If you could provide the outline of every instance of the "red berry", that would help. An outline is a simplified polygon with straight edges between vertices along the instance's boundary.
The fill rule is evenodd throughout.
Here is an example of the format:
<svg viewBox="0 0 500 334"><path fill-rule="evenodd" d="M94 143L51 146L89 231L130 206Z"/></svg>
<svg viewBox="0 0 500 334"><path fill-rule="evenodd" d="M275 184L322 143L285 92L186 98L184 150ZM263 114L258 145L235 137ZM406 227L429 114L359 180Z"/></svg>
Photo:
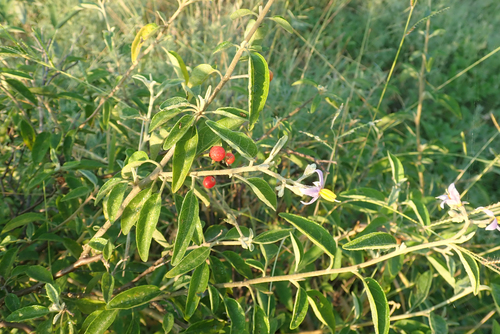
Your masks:
<svg viewBox="0 0 500 334"><path fill-rule="evenodd" d="M273 73L270 69L269 71L270 79L270 83L273 79Z"/></svg>
<svg viewBox="0 0 500 334"><path fill-rule="evenodd" d="M216 182L215 178L212 176L206 176L203 181L203 186L208 189L210 189L215 186Z"/></svg>
<svg viewBox="0 0 500 334"><path fill-rule="evenodd" d="M224 158L226 154L224 148L220 146L213 146L210 151L209 155L211 159L217 162L222 161Z"/></svg>
<svg viewBox="0 0 500 334"><path fill-rule="evenodd" d="M235 159L234 153L233 155L231 152L230 152L226 153L226 155L225 160L226 164L230 165L234 163Z"/></svg>

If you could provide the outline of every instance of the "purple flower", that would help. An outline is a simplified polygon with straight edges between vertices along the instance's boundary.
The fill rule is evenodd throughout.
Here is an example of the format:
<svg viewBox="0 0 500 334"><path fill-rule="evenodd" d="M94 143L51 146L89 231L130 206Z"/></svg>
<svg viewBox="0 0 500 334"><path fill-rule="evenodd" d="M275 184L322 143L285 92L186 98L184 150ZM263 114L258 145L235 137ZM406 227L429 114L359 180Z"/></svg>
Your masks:
<svg viewBox="0 0 500 334"><path fill-rule="evenodd" d="M489 230L495 230L495 229L500 231L500 227L498 224L498 219L491 210L483 208L484 207L478 207L478 209L482 209L483 212L488 216L494 218L492 222L484 229Z"/></svg>
<svg viewBox="0 0 500 334"><path fill-rule="evenodd" d="M463 204L462 203L460 199L460 195L457 190L454 184L455 183L453 183L449 185L449 186L446 193L435 198L442 200L441 204L440 205L443 210L446 203L450 208L454 208L459 207Z"/></svg>
<svg viewBox="0 0 500 334"><path fill-rule="evenodd" d="M336 201L336 195L331 191L327 189L324 189L324 184L325 182L322 171L318 169L314 170L319 176L319 181L313 182L314 186L306 186L305 188L301 188L300 190L302 194L313 198L308 202L301 201L301 203L305 205L309 205L315 202L320 196L326 200L333 202Z"/></svg>

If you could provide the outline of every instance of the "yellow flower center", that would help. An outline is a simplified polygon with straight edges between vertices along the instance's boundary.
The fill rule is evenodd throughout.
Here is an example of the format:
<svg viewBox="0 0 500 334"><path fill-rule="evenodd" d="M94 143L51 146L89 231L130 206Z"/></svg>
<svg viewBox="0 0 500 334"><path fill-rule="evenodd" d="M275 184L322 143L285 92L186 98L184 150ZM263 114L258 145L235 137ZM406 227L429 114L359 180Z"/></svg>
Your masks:
<svg viewBox="0 0 500 334"><path fill-rule="evenodd" d="M333 202L334 202L337 196L330 190L328 189L321 189L319 193L322 198L328 201Z"/></svg>

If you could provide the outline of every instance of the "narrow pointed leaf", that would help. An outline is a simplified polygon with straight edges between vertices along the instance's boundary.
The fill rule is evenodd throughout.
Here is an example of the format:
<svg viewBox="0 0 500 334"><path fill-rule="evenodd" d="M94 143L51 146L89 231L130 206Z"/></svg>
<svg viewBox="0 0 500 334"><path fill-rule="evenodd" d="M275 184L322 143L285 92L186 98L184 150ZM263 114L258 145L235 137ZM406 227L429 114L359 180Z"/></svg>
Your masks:
<svg viewBox="0 0 500 334"><path fill-rule="evenodd" d="M19 124L19 128L23 141L30 151L32 151L33 147L36 137L35 131L30 123L23 119L22 119L20 123Z"/></svg>
<svg viewBox="0 0 500 334"><path fill-rule="evenodd" d="M177 115L183 112L183 110L176 108L169 110L163 110L155 114L152 119L150 125L149 132L151 132L171 119Z"/></svg>
<svg viewBox="0 0 500 334"><path fill-rule="evenodd" d="M236 300L226 297L224 300L226 311L231 321L231 329L230 334L248 334L246 327L245 314L240 304Z"/></svg>
<svg viewBox="0 0 500 334"><path fill-rule="evenodd" d="M455 250L458 254L470 280L474 292L474 296L478 294L480 281L480 275L479 268L475 259L470 255L455 248Z"/></svg>
<svg viewBox="0 0 500 334"><path fill-rule="evenodd" d="M37 135L33 146L32 157L33 161L35 164L39 164L43 159L48 151L48 150L50 146L50 134L47 132L43 132Z"/></svg>
<svg viewBox="0 0 500 334"><path fill-rule="evenodd" d="M377 281L371 278L365 278L363 281L366 291L370 306L372 317L373 322L376 334L385 334L389 333L390 324L389 311L389 307L386 296L383 290Z"/></svg>
<svg viewBox="0 0 500 334"><path fill-rule="evenodd" d="M49 271L49 270L39 265L31 265L33 266L29 266L26 270L26 274L30 277L40 282L49 283L53 283L53 279L52 275Z"/></svg>
<svg viewBox="0 0 500 334"><path fill-rule="evenodd" d="M269 18L270 19L277 23L278 25L288 32L288 33L293 34L293 29L289 22L284 18L281 16L276 16Z"/></svg>
<svg viewBox="0 0 500 334"><path fill-rule="evenodd" d="M239 132L232 131L225 127L219 124L212 121L207 121L206 124L209 128L222 138L225 141L234 149L247 159L253 161L258 152L258 149L253 140L248 137L243 133Z"/></svg>
<svg viewBox="0 0 500 334"><path fill-rule="evenodd" d="M276 211L277 201L276 193L269 185L266 181L260 178L252 178L246 179L242 177L238 179L243 181L250 186L252 190L262 202L272 209Z"/></svg>
<svg viewBox="0 0 500 334"><path fill-rule="evenodd" d="M404 169L402 164L398 158L389 152L386 153L388 153L388 157L391 167L392 173L392 177L395 183L398 184L404 181L405 180L404 173Z"/></svg>
<svg viewBox="0 0 500 334"><path fill-rule="evenodd" d="M102 311L95 311L99 313L86 329L85 334L104 334L114 321L119 310L104 310Z"/></svg>
<svg viewBox="0 0 500 334"><path fill-rule="evenodd" d="M270 334L270 325L269 320L264 311L259 305L255 305L254 308L254 312L253 327L254 325L253 333L256 334Z"/></svg>
<svg viewBox="0 0 500 334"><path fill-rule="evenodd" d="M205 262L208 257L210 253L210 247L201 247L194 250L189 253L182 259L178 265L168 272L167 271L166 278L172 278L184 274L196 268Z"/></svg>
<svg viewBox="0 0 500 334"><path fill-rule="evenodd" d="M136 240L138 252L140 257L142 261L146 262L148 260L151 241L159 219L161 208L161 194L155 192L151 197L147 199L144 205L141 210L137 224L136 231Z"/></svg>
<svg viewBox="0 0 500 334"><path fill-rule="evenodd" d="M387 233L381 232L374 232L355 239L342 246L343 249L353 251L351 250L380 249L387 249L397 247L397 242L396 238L391 235Z"/></svg>
<svg viewBox="0 0 500 334"><path fill-rule="evenodd" d="M227 250L227 251L222 252L222 254L227 261L232 265L235 270L243 276L249 279L253 277L251 268L246 263L240 255L235 252Z"/></svg>
<svg viewBox="0 0 500 334"><path fill-rule="evenodd" d="M162 294L162 292L157 286L151 285L144 285L132 288L128 290L122 292L117 295L107 304L106 308L107 310L118 309L129 309L148 303L158 296Z"/></svg>
<svg viewBox="0 0 500 334"><path fill-rule="evenodd" d="M173 166L172 170L173 174L172 179L172 192L174 193L178 191L183 184L190 170L196 154L198 139L197 129L193 126L182 138L175 147L173 158Z"/></svg>
<svg viewBox="0 0 500 334"><path fill-rule="evenodd" d="M279 229L277 230L272 230L262 233L255 238L253 240L254 243L263 244L267 244L274 243L283 239L289 236L292 230L293 229Z"/></svg>
<svg viewBox="0 0 500 334"><path fill-rule="evenodd" d="M185 314L185 318L188 319L193 315L197 308L199 302L201 298L200 295L206 290L208 283L210 273L208 264L205 262L194 270L193 274L190 281L186 303Z"/></svg>
<svg viewBox="0 0 500 334"><path fill-rule="evenodd" d="M191 115L185 115L179 119L173 127L170 133L165 139L163 146L163 150L167 150L174 146L185 134L191 127L195 119L195 117Z"/></svg>
<svg viewBox="0 0 500 334"><path fill-rule="evenodd" d="M308 290L307 293L309 304L312 308L317 318L324 324L329 327L333 334L335 330L336 322L335 317L333 311L332 303L328 301L324 295L318 291L314 290Z"/></svg>
<svg viewBox="0 0 500 334"><path fill-rule="evenodd" d="M186 195L184 199L178 221L178 230L174 245L172 256L172 265L175 266L181 261L192 238L199 215L198 199L195 195L193 190L190 190Z"/></svg>
<svg viewBox="0 0 500 334"><path fill-rule="evenodd" d="M230 15L230 19L233 20L249 15L251 15L258 16L254 12L248 9L243 8L237 10Z"/></svg>
<svg viewBox="0 0 500 334"><path fill-rule="evenodd" d="M307 314L308 306L308 298L306 290L300 287L297 291L297 295L296 296L293 310L292 317L290 324L290 329L296 329L302 323L305 318Z"/></svg>
<svg viewBox="0 0 500 334"><path fill-rule="evenodd" d="M117 219L117 215L121 205L123 201L124 196L128 186L129 185L125 183L121 183L116 185L110 193L107 202L107 210L110 222L113 223Z"/></svg>
<svg viewBox="0 0 500 334"><path fill-rule="evenodd" d="M302 244L298 238L294 233L290 232L290 236L292 243L293 250L295 258L295 271L297 272L301 261L304 256L304 251L303 246Z"/></svg>
<svg viewBox="0 0 500 334"><path fill-rule="evenodd" d="M248 87L249 93L249 111L250 115L249 120L249 131L253 128L255 123L258 121L259 116L265 105L269 90L269 83L270 77L267 63L263 56L258 53L252 52L249 58L249 83Z"/></svg>
<svg viewBox="0 0 500 334"><path fill-rule="evenodd" d="M172 330L174 323L174 315L171 313L167 313L163 318L163 320L162 327L165 333L166 334L170 333L171 329Z"/></svg>
<svg viewBox="0 0 500 334"><path fill-rule="evenodd" d="M111 178L100 188L96 196L96 198L93 205L97 205L101 199L105 196L118 184L123 181L121 178Z"/></svg>
<svg viewBox="0 0 500 334"><path fill-rule="evenodd" d="M5 79L6 82L13 88L36 106L38 105L37 99L36 98L30 90L21 82L17 80L13 79Z"/></svg>
<svg viewBox="0 0 500 334"><path fill-rule="evenodd" d="M74 199L83 197L87 195L90 191L89 187L83 186L72 190L68 193L62 198L61 202L64 202L69 201Z"/></svg>
<svg viewBox="0 0 500 334"><path fill-rule="evenodd" d="M149 23L141 28L135 37L131 47L131 59L133 63L137 58L140 52L140 50L145 41L159 28L156 23Z"/></svg>
<svg viewBox="0 0 500 334"><path fill-rule="evenodd" d="M6 321L11 322L19 322L26 321L38 318L43 317L49 313L48 308L38 305L33 305L31 306L24 307L13 312L5 318Z"/></svg>
<svg viewBox="0 0 500 334"><path fill-rule="evenodd" d="M448 332L448 325L446 320L442 317L438 315L433 312L431 312L429 316L429 321L432 332L432 334L447 334Z"/></svg>
<svg viewBox="0 0 500 334"><path fill-rule="evenodd" d="M334 257L336 252L336 242L330 234L325 228L311 220L302 217L297 215L286 213L280 213L279 215L287 220L291 224L297 228L301 233L307 236L310 240L324 251L331 257Z"/></svg>
<svg viewBox="0 0 500 334"><path fill-rule="evenodd" d="M142 208L151 195L151 189L147 188L138 193L129 203L125 208L122 214L121 219L121 226L122 232L126 235L128 234L131 228L135 225L139 218L140 213Z"/></svg>
<svg viewBox="0 0 500 334"><path fill-rule="evenodd" d="M197 150L197 154L198 154L210 148L220 141L220 137L206 125L199 128L199 138ZM232 118L226 117L228 118L223 118L215 122L222 127L232 130L239 128L247 119L241 118Z"/></svg>
<svg viewBox="0 0 500 334"><path fill-rule="evenodd" d="M104 300L107 304L110 301L113 293L114 287L114 279L113 275L109 274L110 273L105 272L102 277L101 280L101 288Z"/></svg>
<svg viewBox="0 0 500 334"><path fill-rule="evenodd" d="M2 233L4 233L16 228L23 226L31 222L40 221L45 221L45 216L41 214L33 213L26 213L14 218L7 223L4 227L2 231Z"/></svg>
<svg viewBox="0 0 500 334"><path fill-rule="evenodd" d="M207 64L201 64L197 66L192 70L188 86L189 87L191 88L202 84L210 75L216 71L211 65Z"/></svg>

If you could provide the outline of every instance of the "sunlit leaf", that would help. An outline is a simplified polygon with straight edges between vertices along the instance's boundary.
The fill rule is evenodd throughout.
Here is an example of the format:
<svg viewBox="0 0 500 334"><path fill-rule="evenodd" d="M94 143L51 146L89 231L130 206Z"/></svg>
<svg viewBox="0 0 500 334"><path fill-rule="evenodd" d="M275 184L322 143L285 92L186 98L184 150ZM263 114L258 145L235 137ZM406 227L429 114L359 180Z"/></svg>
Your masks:
<svg viewBox="0 0 500 334"><path fill-rule="evenodd" d="M348 250L355 250L378 249L387 249L397 247L397 242L396 238L391 235L387 233L381 232L374 232L362 236L355 239L342 246L343 249Z"/></svg>
<svg viewBox="0 0 500 334"><path fill-rule="evenodd" d="M306 316L309 304L308 301L308 296L306 291L302 287L298 287L297 294L295 300L292 317L290 324L290 329L295 329L302 323Z"/></svg>
<svg viewBox="0 0 500 334"><path fill-rule="evenodd" d="M218 135L225 141L234 149L247 159L253 161L258 152L258 149L253 140L244 134L239 132L232 131L225 127L219 124L212 121L207 121L206 124L212 131Z"/></svg>
<svg viewBox="0 0 500 334"><path fill-rule="evenodd" d="M225 296L224 301L226 307L226 311L231 321L231 333L238 334L249 334L246 327L245 314L240 304L235 300Z"/></svg>
<svg viewBox="0 0 500 334"><path fill-rule="evenodd" d="M266 61L263 56L258 53L251 53L249 59L249 82L248 86L249 94L249 130L253 129L254 125L258 120L259 116L265 105L269 90L269 81L270 79L268 66Z"/></svg>
<svg viewBox="0 0 500 334"><path fill-rule="evenodd" d="M150 196L146 201L140 212L139 218L137 222L136 231L136 237L137 249L140 257L142 261L146 262L148 260L151 241L159 219L161 208L161 193L155 193Z"/></svg>
<svg viewBox="0 0 500 334"><path fill-rule="evenodd" d="M210 247L200 247L195 249L189 253L171 270L167 272L166 277L169 278L184 274L196 268L205 262L208 257L210 253Z"/></svg>
<svg viewBox="0 0 500 334"><path fill-rule="evenodd" d="M366 291L370 306L375 332L377 334L385 334L389 333L390 324L389 311L389 307L386 296L383 290L377 281L372 278L364 278L363 281Z"/></svg>
<svg viewBox="0 0 500 334"><path fill-rule="evenodd" d="M197 220L199 217L199 209L198 200L193 190L190 190L184 198L178 220L178 230L174 245L172 256L172 265L175 266L181 261L192 238Z"/></svg>
<svg viewBox="0 0 500 334"><path fill-rule="evenodd" d="M117 295L107 304L106 308L107 310L116 309L129 309L148 303L158 296L162 294L162 292L157 286L149 285L142 285L140 286L131 288L122 292Z"/></svg>
<svg viewBox="0 0 500 334"><path fill-rule="evenodd" d="M156 23L149 23L141 28L135 37L131 47L131 59L133 63L137 58L140 52L140 50L145 41L159 28Z"/></svg>
<svg viewBox="0 0 500 334"><path fill-rule="evenodd" d="M196 127L192 126L179 141L175 147L173 158L173 165L172 170L173 174L172 179L172 192L175 193L180 189L184 182L190 170L196 154L198 140L198 136L197 132Z"/></svg>
<svg viewBox="0 0 500 334"><path fill-rule="evenodd" d="M186 303L185 314L185 318L188 319L193 315L197 308L199 302L201 298L200 296L207 288L209 277L209 273L210 273L208 264L205 262L194 270L193 274L190 281Z"/></svg>

